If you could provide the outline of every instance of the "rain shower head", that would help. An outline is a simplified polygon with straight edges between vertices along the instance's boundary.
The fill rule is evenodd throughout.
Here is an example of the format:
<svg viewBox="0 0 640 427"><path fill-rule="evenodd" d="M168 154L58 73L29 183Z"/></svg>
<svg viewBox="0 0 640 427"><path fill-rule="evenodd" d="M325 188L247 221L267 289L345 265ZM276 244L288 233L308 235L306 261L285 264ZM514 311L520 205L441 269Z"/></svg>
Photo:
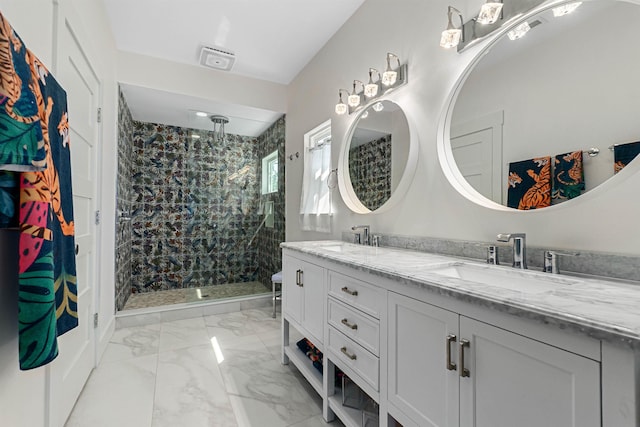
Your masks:
<svg viewBox="0 0 640 427"><path fill-rule="evenodd" d="M224 141L225 137L225 126L229 121L228 117L221 115L212 115L209 117L212 122L214 126L213 133L214 131L214 140L219 142Z"/></svg>

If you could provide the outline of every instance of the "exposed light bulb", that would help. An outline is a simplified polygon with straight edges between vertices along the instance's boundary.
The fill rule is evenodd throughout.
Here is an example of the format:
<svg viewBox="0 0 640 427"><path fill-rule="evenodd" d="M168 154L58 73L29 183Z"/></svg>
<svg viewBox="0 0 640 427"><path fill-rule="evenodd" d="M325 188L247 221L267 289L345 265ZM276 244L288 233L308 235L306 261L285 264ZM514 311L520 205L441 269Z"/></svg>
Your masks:
<svg viewBox="0 0 640 427"><path fill-rule="evenodd" d="M348 105L352 107L357 107L360 103L360 95L356 94L353 94L348 97Z"/></svg>
<svg viewBox="0 0 640 427"><path fill-rule="evenodd" d="M512 30L507 33L507 37L508 36L510 40L516 40L522 38L531 28L528 22L526 21L525 21Z"/></svg>
<svg viewBox="0 0 640 427"><path fill-rule="evenodd" d="M391 68L390 61L393 56L398 62L398 67L400 67L399 59L395 54L387 53L387 67L385 71L382 75L381 83L386 86L391 86L395 84L397 80L397 75L398 75L397 71L396 71Z"/></svg>
<svg viewBox="0 0 640 427"><path fill-rule="evenodd" d="M577 9L582 3L583 2L573 2L575 3L570 3L559 6L560 7L553 8L553 13L554 17L558 17L566 15L571 13Z"/></svg>
<svg viewBox="0 0 640 427"><path fill-rule="evenodd" d="M378 92L378 85L374 83L368 83L368 84L364 86L364 92L365 96L370 98L376 96Z"/></svg>
<svg viewBox="0 0 640 427"><path fill-rule="evenodd" d="M339 101L336 105L335 108L335 112L337 115L341 115L345 114L348 110L348 109L347 105L343 102L342 95L343 90L344 92L348 93L349 92L343 89L339 89Z"/></svg>
<svg viewBox="0 0 640 427"><path fill-rule="evenodd" d="M369 110L365 111L361 114L361 118L364 119L366 119L369 115L369 111L367 111Z"/></svg>
<svg viewBox="0 0 640 427"><path fill-rule="evenodd" d="M377 102L371 107L375 110L373 111L379 112L383 110L384 108L383 104L381 102Z"/></svg>
<svg viewBox="0 0 640 427"><path fill-rule="evenodd" d="M397 72L393 70L388 69L383 73L382 78L382 84L386 86L390 86L394 85L397 80Z"/></svg>
<svg viewBox="0 0 640 427"><path fill-rule="evenodd" d="M361 95L356 92L356 86L358 82L363 83L357 80L356 79L353 83L353 91L350 96L349 94L348 101L348 105L354 108L360 105L361 97L359 96Z"/></svg>
<svg viewBox="0 0 640 427"><path fill-rule="evenodd" d="M453 28L449 29L443 31L441 37L440 46L446 49L452 48L457 46L461 40L462 30Z"/></svg>
<svg viewBox="0 0 640 427"><path fill-rule="evenodd" d="M373 80L372 76L373 72L377 73L378 75L378 81L380 78L380 76L378 71L370 67L369 72L369 81L364 87L364 92L365 96L369 98L374 97L377 95L379 87L378 83L374 83Z"/></svg>
<svg viewBox="0 0 640 427"><path fill-rule="evenodd" d="M496 22L499 18L504 4L497 2L492 2L491 0L487 0L486 4L483 4L480 10L479 14L477 18L477 22L481 24L492 24Z"/></svg>
<svg viewBox="0 0 640 427"><path fill-rule="evenodd" d="M448 10L448 20L447 27L442 33L441 37L440 46L447 49L457 46L463 38L463 29L464 25L461 13L455 8L449 5ZM458 29L455 28L452 21L452 15L454 11L457 13L460 19L460 28Z"/></svg>
<svg viewBox="0 0 640 427"><path fill-rule="evenodd" d="M341 102L335 105L335 113L339 115L342 115L346 113L347 111L347 105Z"/></svg>

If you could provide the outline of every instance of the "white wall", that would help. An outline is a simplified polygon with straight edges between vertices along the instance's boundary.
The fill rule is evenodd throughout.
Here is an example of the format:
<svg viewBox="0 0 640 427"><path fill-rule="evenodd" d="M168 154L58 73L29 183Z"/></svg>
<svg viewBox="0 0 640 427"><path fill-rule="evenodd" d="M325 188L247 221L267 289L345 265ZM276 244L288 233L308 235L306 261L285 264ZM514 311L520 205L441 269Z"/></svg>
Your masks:
<svg viewBox="0 0 640 427"><path fill-rule="evenodd" d="M102 96L103 122L101 131L100 184L98 207L102 212L102 222L98 230L97 308L101 319L100 326L96 331L100 354L105 347L114 326L114 273L115 197L117 94L115 75L115 46L106 18L106 13L100 0L61 0L55 2L64 4L80 19L75 20L83 45L91 50L90 58L102 80ZM0 231L0 334L0 425L15 427L36 427L48 425L46 392L47 366L24 372L18 370L17 308L17 256L17 237L15 232ZM26 44L55 75L54 61L55 57L54 37L54 0L0 0L0 10Z"/></svg>
<svg viewBox="0 0 640 427"><path fill-rule="evenodd" d="M460 54L439 48L439 37L446 24L446 11L449 3L443 0L424 1L420 0L368 0L296 78L289 87L286 145L286 155L302 150L303 134L328 118L332 118L333 162L337 164L340 144L352 120L353 116L337 116L333 113L338 88L348 88L353 79L363 79L370 67L383 68L386 52L393 52L409 63L409 82L390 96L402 105L417 129L420 148L418 167L412 185L401 203L381 214L357 215L347 209L336 190L333 195L334 209L333 233L327 234L301 231L297 222L301 188L303 159L287 161L286 178L287 241L340 238L341 232L356 224L370 224L375 232L494 242L496 234L503 232L526 232L530 246L567 248L639 255L640 227L635 226L640 210L640 198L635 196L640 182L640 165L633 163L615 177L615 185L604 185L575 200L539 211L521 212L485 206L473 202L459 193L447 177L440 164L437 145L444 137L443 112L456 83L467 66L486 44L482 42ZM461 1L460 8L467 17L481 5L481 1Z"/></svg>

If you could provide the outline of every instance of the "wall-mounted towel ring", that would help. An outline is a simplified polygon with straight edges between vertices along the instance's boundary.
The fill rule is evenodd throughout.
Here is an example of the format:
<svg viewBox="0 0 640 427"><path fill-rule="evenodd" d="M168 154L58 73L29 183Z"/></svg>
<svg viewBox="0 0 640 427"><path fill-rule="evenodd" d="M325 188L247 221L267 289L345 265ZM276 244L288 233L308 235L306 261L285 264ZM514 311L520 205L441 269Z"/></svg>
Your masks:
<svg viewBox="0 0 640 427"><path fill-rule="evenodd" d="M287 157L289 157L289 160L293 160L294 156L294 154L291 154ZM299 158L299 152L296 152L295 154L295 158Z"/></svg>

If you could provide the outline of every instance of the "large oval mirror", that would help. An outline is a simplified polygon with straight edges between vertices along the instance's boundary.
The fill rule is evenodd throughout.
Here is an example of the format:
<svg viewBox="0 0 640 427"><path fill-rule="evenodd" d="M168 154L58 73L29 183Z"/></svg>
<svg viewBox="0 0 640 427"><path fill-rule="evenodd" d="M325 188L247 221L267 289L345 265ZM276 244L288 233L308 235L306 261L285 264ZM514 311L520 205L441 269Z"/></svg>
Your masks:
<svg viewBox="0 0 640 427"><path fill-rule="evenodd" d="M487 48L485 55L475 62L459 90L450 118L450 153L462 178L481 195L500 204L517 209L535 209L552 205L574 198L609 180L622 166L621 159L627 164L640 150L640 127L640 79L639 74L640 56L632 46L640 34L640 6L631 3L604 1L585 1L571 13L562 15L549 8L521 21L529 30L520 38L507 33Z"/></svg>
<svg viewBox="0 0 640 427"><path fill-rule="evenodd" d="M390 206L393 200L399 198L406 188L415 168L415 156L410 153L417 146L412 141L412 132L407 117L399 105L389 100L383 100L367 106L359 112L349 132L340 157L341 172L339 178L340 190L347 205L356 212L361 213L378 212Z"/></svg>

